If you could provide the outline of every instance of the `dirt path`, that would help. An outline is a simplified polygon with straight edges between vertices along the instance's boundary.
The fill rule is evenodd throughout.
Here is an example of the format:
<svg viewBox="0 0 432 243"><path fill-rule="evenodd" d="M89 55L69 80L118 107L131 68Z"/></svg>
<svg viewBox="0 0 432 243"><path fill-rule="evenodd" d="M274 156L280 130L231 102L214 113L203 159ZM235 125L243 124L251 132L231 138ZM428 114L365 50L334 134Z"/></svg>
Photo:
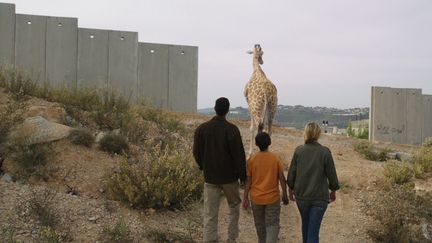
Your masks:
<svg viewBox="0 0 432 243"><path fill-rule="evenodd" d="M342 188L337 195L337 201L329 205L322 224L321 233L321 242L372 242L367 238L366 229L368 219L362 212L360 199L377 176L382 173L382 164L365 160L360 157L353 149L353 140L340 136L324 135L320 141L320 143L330 148L333 154ZM273 143L270 149L278 154L282 159L286 169L288 168L292 154L296 146L302 144L302 136L299 130L277 129L273 136ZM281 221L280 242L301 242L301 219L294 201L287 206L282 206L281 215ZM240 221L240 231L239 242L257 242L257 239L252 214L242 209ZM227 217L228 207L225 201L222 204L220 214L220 233L222 241L227 238ZM248 137L249 131L245 128L241 128L244 137L245 147L248 148Z"/></svg>

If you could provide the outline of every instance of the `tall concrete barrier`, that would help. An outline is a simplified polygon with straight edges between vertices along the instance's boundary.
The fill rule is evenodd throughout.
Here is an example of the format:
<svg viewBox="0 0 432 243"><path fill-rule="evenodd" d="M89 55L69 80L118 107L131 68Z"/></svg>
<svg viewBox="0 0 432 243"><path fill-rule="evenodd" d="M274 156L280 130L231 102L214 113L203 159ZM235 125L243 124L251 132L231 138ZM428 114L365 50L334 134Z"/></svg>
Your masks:
<svg viewBox="0 0 432 243"><path fill-rule="evenodd" d="M4 65L9 66L14 65L15 61L14 55L15 55L14 48L15 50L15 5L12 4L0 3L0 65Z"/></svg>
<svg viewBox="0 0 432 243"><path fill-rule="evenodd" d="M108 59L109 47L108 43L109 39L109 30L104 30L80 28L78 30L78 46L77 85L80 88L107 87L108 77Z"/></svg>
<svg viewBox="0 0 432 243"><path fill-rule="evenodd" d="M138 65L138 32L110 31L109 34L108 77L108 86L121 92L122 95L126 98L132 100L138 95L137 69Z"/></svg>
<svg viewBox="0 0 432 243"><path fill-rule="evenodd" d="M139 43L138 54L138 68L139 90L139 95L143 101L152 105L158 108L164 109L168 109L169 65L169 45L148 43Z"/></svg>
<svg viewBox="0 0 432 243"><path fill-rule="evenodd" d="M372 87L371 92L371 98L369 136L370 141L384 141L405 144L413 144L418 145L425 141L428 137L432 136L432 95L422 95L422 89L407 89L384 87Z"/></svg>
<svg viewBox="0 0 432 243"><path fill-rule="evenodd" d="M432 139L432 95L423 95L423 141L427 141Z"/></svg>
<svg viewBox="0 0 432 243"><path fill-rule="evenodd" d="M392 93L391 88L381 87L372 87L372 98L371 119L372 120L370 128L372 136L371 140L389 141L393 141L392 134L392 129L393 131L392 122L392 107L391 103L392 97Z"/></svg>
<svg viewBox="0 0 432 243"><path fill-rule="evenodd" d="M32 78L40 82L44 82L46 79L46 29L47 16L42 16L30 15L16 14L15 59L15 64L16 68L23 70L29 73Z"/></svg>
<svg viewBox="0 0 432 243"><path fill-rule="evenodd" d="M168 105L169 109L184 112L197 112L197 88L198 58L198 48L189 46L177 46L170 46L169 53L169 86L168 93L169 101Z"/></svg>
<svg viewBox="0 0 432 243"><path fill-rule="evenodd" d="M49 17L47 18L46 51L46 79L49 84L54 87L58 87L63 86L75 88L76 87L77 73L78 39L78 29L77 24L78 20L75 18Z"/></svg>
<svg viewBox="0 0 432 243"><path fill-rule="evenodd" d="M422 144L423 117L422 112L423 114L423 98L421 89L406 89L406 130L407 128L406 137L406 143L411 144Z"/></svg>
<svg viewBox="0 0 432 243"><path fill-rule="evenodd" d="M113 89L117 91L127 99L133 102L142 100L159 108L185 112L197 112L198 47L189 46L147 43L138 43L138 32L78 28L78 18L71 18L16 14L14 4L0 3L0 65L9 65L30 74L31 78L41 83L47 83L53 87Z"/></svg>

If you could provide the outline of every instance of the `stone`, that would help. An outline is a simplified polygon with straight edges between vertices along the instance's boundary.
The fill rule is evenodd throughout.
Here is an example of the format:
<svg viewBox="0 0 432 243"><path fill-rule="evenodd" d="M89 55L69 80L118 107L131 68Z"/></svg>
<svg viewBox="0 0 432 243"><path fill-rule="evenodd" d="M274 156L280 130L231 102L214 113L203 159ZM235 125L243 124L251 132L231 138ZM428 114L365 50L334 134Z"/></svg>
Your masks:
<svg viewBox="0 0 432 243"><path fill-rule="evenodd" d="M12 140L17 139L23 139L24 144L30 145L34 144L45 143L63 139L67 137L72 129L73 128L57 123L51 122L40 116L26 118L25 121L15 129L11 133L10 137Z"/></svg>
<svg viewBox="0 0 432 243"><path fill-rule="evenodd" d="M3 180L9 183L12 182L13 182L13 178L12 177L9 173L5 173L2 177Z"/></svg>
<svg viewBox="0 0 432 243"><path fill-rule="evenodd" d="M37 105L32 105L34 106L30 106L24 115L24 117L33 117L40 116L44 118L49 121L57 123L62 123L64 120L67 113L63 107L57 106Z"/></svg>

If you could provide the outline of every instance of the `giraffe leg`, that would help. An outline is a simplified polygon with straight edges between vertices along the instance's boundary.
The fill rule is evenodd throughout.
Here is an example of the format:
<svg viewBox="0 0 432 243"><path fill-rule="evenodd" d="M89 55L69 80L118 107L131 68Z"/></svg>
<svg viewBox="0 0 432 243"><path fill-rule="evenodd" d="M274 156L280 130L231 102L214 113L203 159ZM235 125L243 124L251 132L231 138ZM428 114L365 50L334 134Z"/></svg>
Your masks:
<svg viewBox="0 0 432 243"><path fill-rule="evenodd" d="M253 118L251 119L250 132L251 134L250 145L248 157L249 159L252 154L252 152L254 144L254 139L255 123Z"/></svg>

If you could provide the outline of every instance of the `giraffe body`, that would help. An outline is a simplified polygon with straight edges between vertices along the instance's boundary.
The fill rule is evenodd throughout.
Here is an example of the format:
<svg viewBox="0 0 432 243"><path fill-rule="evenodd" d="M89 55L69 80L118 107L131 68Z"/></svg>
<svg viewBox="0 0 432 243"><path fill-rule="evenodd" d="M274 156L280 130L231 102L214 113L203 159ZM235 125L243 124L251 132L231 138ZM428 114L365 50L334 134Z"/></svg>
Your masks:
<svg viewBox="0 0 432 243"><path fill-rule="evenodd" d="M250 143L249 156L251 155L254 144L254 139L256 132L267 131L271 136L272 130L272 125L277 109L277 90L274 84L267 78L260 65L263 63L262 58L263 53L260 45L255 45L253 53L253 66L254 68L252 76L250 80L246 85L244 94L248 103L251 120L251 124L250 128L251 134L251 139Z"/></svg>

